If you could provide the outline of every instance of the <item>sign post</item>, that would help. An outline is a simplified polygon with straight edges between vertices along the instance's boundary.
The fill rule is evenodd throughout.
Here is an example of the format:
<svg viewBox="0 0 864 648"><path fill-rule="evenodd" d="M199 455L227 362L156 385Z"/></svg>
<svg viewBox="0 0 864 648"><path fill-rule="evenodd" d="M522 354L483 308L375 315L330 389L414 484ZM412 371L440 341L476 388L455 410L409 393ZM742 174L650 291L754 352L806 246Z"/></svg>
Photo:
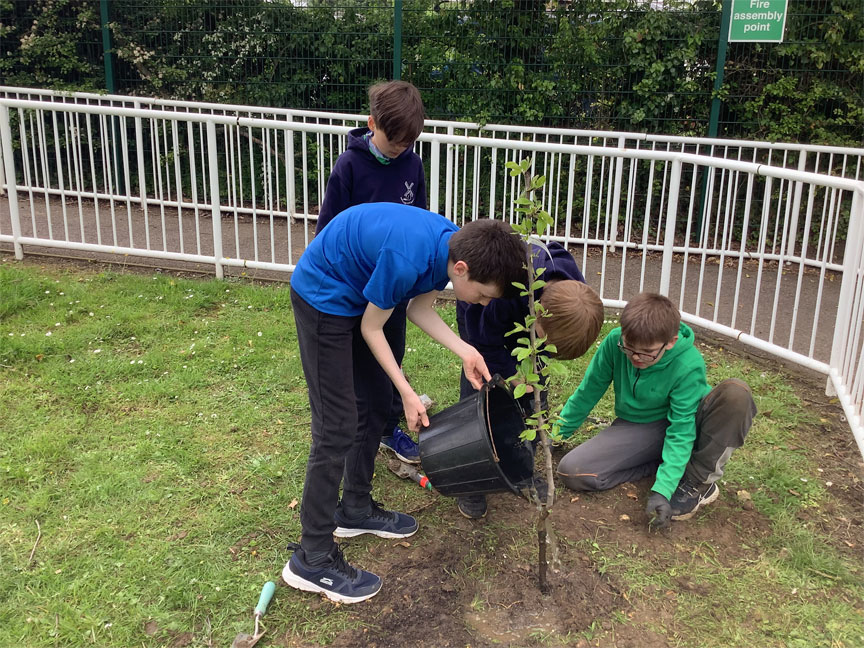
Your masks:
<svg viewBox="0 0 864 648"><path fill-rule="evenodd" d="M732 0L732 13L729 27L728 42L782 42L785 26L788 0Z"/></svg>

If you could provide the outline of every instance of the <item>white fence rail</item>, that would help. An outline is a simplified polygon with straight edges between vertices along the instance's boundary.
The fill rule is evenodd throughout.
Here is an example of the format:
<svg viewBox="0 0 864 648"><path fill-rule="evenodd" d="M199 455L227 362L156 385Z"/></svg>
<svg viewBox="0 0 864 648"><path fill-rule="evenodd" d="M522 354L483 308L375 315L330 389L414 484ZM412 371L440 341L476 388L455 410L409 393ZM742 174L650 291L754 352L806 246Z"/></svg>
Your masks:
<svg viewBox="0 0 864 648"><path fill-rule="evenodd" d="M864 448L862 330L864 315L864 182L860 182L862 150L813 148L743 143L723 143L636 140L632 147L626 135L542 133L503 127L472 128L432 122L416 146L428 168L430 208L459 223L478 217L516 218L511 205L521 189L503 165L532 155L535 171L548 177L542 200L556 221L546 237L566 243L607 306L619 307L641 290L657 290L677 300L684 319L828 375L859 443ZM252 108L176 105L123 98L125 108L87 97L9 98L0 98L0 138L8 199L0 203L0 243L11 244L18 259L27 247L211 264L218 276L238 268L289 273L313 234L317 207L333 162L344 148L345 134L359 116L340 116L338 125L295 111L265 111ZM755 162L764 158L778 166Z"/></svg>

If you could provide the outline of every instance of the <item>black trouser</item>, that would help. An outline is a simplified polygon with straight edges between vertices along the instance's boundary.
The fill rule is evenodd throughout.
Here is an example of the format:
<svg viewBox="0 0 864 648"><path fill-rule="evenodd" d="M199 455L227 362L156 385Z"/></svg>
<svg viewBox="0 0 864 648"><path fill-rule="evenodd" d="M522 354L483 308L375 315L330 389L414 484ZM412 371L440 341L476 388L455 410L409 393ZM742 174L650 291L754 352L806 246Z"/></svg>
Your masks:
<svg viewBox="0 0 864 648"><path fill-rule="evenodd" d="M308 304L292 289L291 298L302 364L308 389L311 417L311 444L301 505L302 547L305 553L327 551L333 546L334 516L339 500L339 485L343 484L342 505L348 515L369 510L374 461L385 420L392 404L392 383L370 351L360 332L361 316L345 317L322 313Z"/></svg>
<svg viewBox="0 0 864 648"><path fill-rule="evenodd" d="M408 301L397 304L383 328L386 337L397 364L401 367L405 352L407 316L406 312ZM382 436L389 436L397 425L404 412L404 407L399 392L394 387L391 409L388 417L385 423Z"/></svg>

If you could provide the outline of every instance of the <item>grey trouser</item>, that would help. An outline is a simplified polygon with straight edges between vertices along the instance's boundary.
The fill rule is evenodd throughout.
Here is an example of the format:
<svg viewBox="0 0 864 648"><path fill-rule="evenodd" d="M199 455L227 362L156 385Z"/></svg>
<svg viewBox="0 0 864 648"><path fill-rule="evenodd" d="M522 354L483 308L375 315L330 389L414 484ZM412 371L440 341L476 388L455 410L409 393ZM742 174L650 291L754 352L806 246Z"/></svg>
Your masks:
<svg viewBox="0 0 864 648"><path fill-rule="evenodd" d="M580 491L594 491L610 489L621 483L637 480L655 473L660 464L668 420L663 420L646 423L635 423L618 418L607 428L569 452L559 463L557 471L567 488ZM734 450L743 444L757 410L750 389L745 382L735 378L722 381L703 398L696 412L696 439L690 459L683 477L694 484L710 484L722 476L724 466Z"/></svg>

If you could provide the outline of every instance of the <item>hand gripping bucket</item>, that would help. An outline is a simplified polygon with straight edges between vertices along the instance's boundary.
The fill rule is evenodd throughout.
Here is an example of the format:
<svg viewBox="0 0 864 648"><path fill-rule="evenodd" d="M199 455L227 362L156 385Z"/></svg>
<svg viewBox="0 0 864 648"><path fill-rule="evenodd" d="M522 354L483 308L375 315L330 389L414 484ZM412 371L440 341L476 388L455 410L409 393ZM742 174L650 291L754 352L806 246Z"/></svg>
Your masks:
<svg viewBox="0 0 864 648"><path fill-rule="evenodd" d="M430 417L430 426L420 432L419 445L422 466L431 484L443 495L452 496L508 491L519 494L519 483L532 478L534 464L533 453L519 437L524 427L521 411L504 380L497 375L477 393Z"/></svg>

